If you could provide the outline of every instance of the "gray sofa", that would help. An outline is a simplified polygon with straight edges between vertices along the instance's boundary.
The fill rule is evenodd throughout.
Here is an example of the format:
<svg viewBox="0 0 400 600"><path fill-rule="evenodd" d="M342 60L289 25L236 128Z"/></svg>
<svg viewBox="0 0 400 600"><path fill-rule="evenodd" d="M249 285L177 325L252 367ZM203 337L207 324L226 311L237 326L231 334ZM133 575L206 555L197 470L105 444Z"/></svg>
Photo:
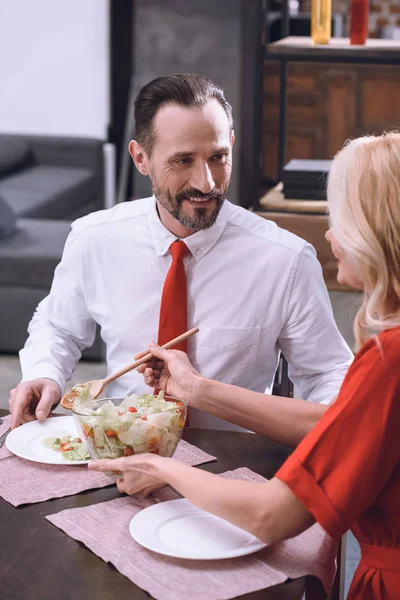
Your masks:
<svg viewBox="0 0 400 600"><path fill-rule="evenodd" d="M37 305L49 292L55 267L59 263L72 220L96 210L103 208L104 185L103 180L103 143L100 139L0 135L0 353L16 353L22 348L27 337L27 327ZM98 334L93 346L84 351L83 357L90 360L102 360L104 356L104 347Z"/></svg>
<svg viewBox="0 0 400 600"><path fill-rule="evenodd" d="M0 195L9 205L17 217L71 220L103 207L104 186L103 181L103 141L94 139L11 135L0 135Z"/></svg>

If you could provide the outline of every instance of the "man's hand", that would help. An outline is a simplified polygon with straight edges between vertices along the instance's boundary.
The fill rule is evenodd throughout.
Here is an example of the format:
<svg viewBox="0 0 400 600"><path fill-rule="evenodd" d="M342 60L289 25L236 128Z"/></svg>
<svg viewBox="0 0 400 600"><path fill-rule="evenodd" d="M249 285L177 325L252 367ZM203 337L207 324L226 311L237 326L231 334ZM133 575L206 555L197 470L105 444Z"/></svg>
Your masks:
<svg viewBox="0 0 400 600"><path fill-rule="evenodd" d="M59 386L54 380L47 378L39 378L34 380L19 383L16 387L10 391L9 406L12 417L11 426L12 430L22 423L32 421L36 418L40 421L46 420L52 408L61 398L61 391Z"/></svg>
<svg viewBox="0 0 400 600"><path fill-rule="evenodd" d="M151 454L138 454L138 455L116 459L106 459L93 461L88 464L88 469L103 472L123 472L123 478L116 481L119 491L131 495L139 495L145 497L163 487L165 483L162 478L158 466L163 461L162 457Z"/></svg>
<svg viewBox="0 0 400 600"><path fill-rule="evenodd" d="M190 403L190 399L189 394L194 392L196 388L196 381L200 380L200 375L191 364L186 353L176 350L166 350L153 343L148 346L155 359L138 367L137 371L143 374L145 383L151 387L155 387L163 390L168 394L174 397L184 399Z"/></svg>

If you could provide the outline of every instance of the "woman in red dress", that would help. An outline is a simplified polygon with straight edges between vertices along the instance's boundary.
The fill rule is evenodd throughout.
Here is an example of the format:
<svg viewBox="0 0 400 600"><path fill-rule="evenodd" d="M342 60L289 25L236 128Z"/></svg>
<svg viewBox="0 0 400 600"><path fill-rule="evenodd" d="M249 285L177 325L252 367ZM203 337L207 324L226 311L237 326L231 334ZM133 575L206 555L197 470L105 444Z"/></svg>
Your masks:
<svg viewBox="0 0 400 600"><path fill-rule="evenodd" d="M89 467L100 470L122 470L125 478L118 484L121 491L129 492L139 473L144 473L152 484L170 484L194 504L231 522L269 543L296 536L317 521L334 538L339 538L350 528L361 545L361 559L350 589L349 600L395 600L400 598L400 227L400 133L391 133L377 137L369 136L349 142L333 160L327 191L332 226L326 236L338 261L338 282L364 290L364 299L355 321L354 330L359 350L342 386L339 396L270 482L261 484L230 480L187 466L174 460L152 455L141 455L109 461L98 461ZM202 378L192 366L184 353L164 350L151 344L151 351L162 363L149 365L144 369L145 380L151 386L156 385L174 396L187 398L190 405L199 405L205 397L216 403L239 397L243 399L252 392Z"/></svg>

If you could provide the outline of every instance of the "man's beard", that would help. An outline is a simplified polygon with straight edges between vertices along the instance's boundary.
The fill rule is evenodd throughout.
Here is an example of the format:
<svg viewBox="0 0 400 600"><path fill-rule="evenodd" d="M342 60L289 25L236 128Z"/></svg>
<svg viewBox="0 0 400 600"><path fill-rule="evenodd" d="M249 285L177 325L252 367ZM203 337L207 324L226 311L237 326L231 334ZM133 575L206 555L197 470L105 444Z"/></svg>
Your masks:
<svg viewBox="0 0 400 600"><path fill-rule="evenodd" d="M169 192L162 191L156 184L152 182L153 193L160 205L168 211L171 216L184 226L191 230L196 231L210 228L215 223L225 198L228 187L223 191L213 189L210 193L204 194L198 190L191 188L187 189L173 197ZM182 206L184 198L197 198L207 200L215 199L216 205L213 211L209 214L207 208L203 208L200 203L199 207L194 209L194 215L189 215L184 212Z"/></svg>

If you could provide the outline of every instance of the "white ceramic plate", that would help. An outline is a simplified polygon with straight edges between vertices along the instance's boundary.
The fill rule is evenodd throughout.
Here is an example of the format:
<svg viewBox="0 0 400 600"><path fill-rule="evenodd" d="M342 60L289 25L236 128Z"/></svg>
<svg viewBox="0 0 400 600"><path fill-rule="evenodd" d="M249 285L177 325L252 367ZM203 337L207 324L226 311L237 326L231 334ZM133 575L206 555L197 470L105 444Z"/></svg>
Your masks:
<svg viewBox="0 0 400 600"><path fill-rule="evenodd" d="M136 542L148 549L161 554L177 558L204 560L226 559L250 554L262 549L267 546L252 535L227 522L196 507L185 499L178 499L153 505L139 512L131 521L129 527L130 533Z"/></svg>
<svg viewBox="0 0 400 600"><path fill-rule="evenodd" d="M78 437L79 435L72 416L48 418L44 422L34 421L24 424L10 432L6 439L6 445L11 452L20 457L31 461L50 464L76 465L83 464L87 464L90 460L73 461L64 459L60 453L50 449L43 444L43 440L48 437L59 437L62 435L70 435Z"/></svg>

